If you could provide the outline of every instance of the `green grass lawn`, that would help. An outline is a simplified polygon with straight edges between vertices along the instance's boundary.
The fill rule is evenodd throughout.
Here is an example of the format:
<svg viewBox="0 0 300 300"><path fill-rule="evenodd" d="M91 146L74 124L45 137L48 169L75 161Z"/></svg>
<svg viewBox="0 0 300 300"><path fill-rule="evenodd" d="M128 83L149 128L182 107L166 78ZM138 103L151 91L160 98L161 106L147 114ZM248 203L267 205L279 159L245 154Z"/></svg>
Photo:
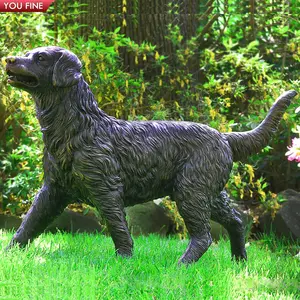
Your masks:
<svg viewBox="0 0 300 300"><path fill-rule="evenodd" d="M276 245L276 252L272 252L265 243L253 242L247 248L249 261L245 264L237 264L232 262L230 258L230 246L228 241L222 241L212 246L199 262L189 267L177 267L177 260L185 249L187 242L172 238L163 239L156 236L135 238L135 253L131 259L126 259L115 256L112 240L106 236L81 234L76 235L64 234L45 234L38 238L27 250L13 249L7 254L4 250L13 234L5 232L0 232L1 249L0 272L0 299L178 299L300 299L300 260L285 253L280 243Z"/></svg>

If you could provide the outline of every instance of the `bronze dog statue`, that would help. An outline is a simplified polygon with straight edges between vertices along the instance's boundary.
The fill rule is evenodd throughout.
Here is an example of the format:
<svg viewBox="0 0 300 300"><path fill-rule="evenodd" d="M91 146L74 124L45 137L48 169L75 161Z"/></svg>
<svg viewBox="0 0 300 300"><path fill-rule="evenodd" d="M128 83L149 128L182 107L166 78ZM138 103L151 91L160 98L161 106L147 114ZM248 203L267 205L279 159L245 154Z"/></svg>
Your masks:
<svg viewBox="0 0 300 300"><path fill-rule="evenodd" d="M30 51L23 57L10 57L6 59L9 84L27 91L33 96L45 146L43 162L44 166L44 183L22 223L12 240L9 247L15 244L25 245L39 235L54 218L58 216L69 203L80 200L93 205L105 216L117 253L124 256L132 256L133 244L125 218L124 207L147 201L168 195L176 202L180 213L184 220L190 235L189 245L179 262L186 263L196 262L205 252L212 242L210 232L210 218L222 224L229 232L232 254L237 259L246 259L243 225L237 212L229 207L227 194L222 191L229 177L233 162L246 157L266 146L290 102L297 93L293 91L286 92L278 98L265 119L258 127L249 132L224 134L205 125L189 122L155 121L136 121L130 122L113 118L104 113L99 107L88 85L84 80L81 73L81 61L70 51L57 47L42 47Z"/></svg>

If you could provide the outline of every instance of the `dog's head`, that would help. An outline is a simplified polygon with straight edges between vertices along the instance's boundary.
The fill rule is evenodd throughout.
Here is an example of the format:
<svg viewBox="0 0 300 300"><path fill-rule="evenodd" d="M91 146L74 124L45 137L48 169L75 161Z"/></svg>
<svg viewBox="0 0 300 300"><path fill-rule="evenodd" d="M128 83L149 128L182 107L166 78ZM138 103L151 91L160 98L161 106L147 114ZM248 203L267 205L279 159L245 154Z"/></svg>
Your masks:
<svg viewBox="0 0 300 300"><path fill-rule="evenodd" d="M26 53L25 56L7 57L6 60L7 63L6 68L8 78L7 82L13 86L23 89L30 92L56 87L69 87L78 83L82 75L81 70L82 64L75 54L65 49L58 47L53 46L49 47L40 47Z"/></svg>

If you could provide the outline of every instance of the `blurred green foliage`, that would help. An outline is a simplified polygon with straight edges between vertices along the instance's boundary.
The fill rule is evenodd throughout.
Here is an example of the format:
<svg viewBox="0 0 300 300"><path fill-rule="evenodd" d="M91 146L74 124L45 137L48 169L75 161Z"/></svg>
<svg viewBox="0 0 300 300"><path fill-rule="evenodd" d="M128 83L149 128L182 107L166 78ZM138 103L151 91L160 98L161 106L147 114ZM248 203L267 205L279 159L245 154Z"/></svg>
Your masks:
<svg viewBox="0 0 300 300"><path fill-rule="evenodd" d="M271 14L269 27L261 26L262 18L266 18L268 11L263 16L255 15L256 28L249 24L249 7L242 6L239 1L216 1L214 6L204 12L198 30L189 40L182 35L180 26L171 23L167 27L167 39L173 44L174 52L172 56L163 55L157 46L146 42L139 44L120 32L120 26L110 32L91 29L80 23L80 16L84 13L86 5L73 1L66 2L57 0L46 14L9 14L1 14L0 23L0 53L2 58L9 55L23 54L27 50L43 45L56 45L67 48L77 54L84 64L83 71L86 80L90 85L101 108L115 117L133 120L185 120L205 123L223 132L248 130L254 128L262 120L275 98L284 90L293 89L300 91L299 71L300 55L300 23L294 18L297 12L293 0L287 10L285 5L278 8L276 19ZM25 211L42 181L42 143L33 105L29 95L5 84L5 61L2 59L0 89L0 199L3 211L9 210L13 213L19 214ZM292 136L292 129L299 123L295 109L299 104L295 102L286 114L272 144L259 154L249 158L248 164L235 163L227 188L233 198L250 203L269 203L271 208L276 198L274 193L289 187L299 189L300 175L295 165L286 161L284 154ZM125 52L133 56L136 68L129 70L120 57ZM170 1L169 8L170 13L180 13L175 1ZM82 27L86 29L85 36L81 34Z"/></svg>

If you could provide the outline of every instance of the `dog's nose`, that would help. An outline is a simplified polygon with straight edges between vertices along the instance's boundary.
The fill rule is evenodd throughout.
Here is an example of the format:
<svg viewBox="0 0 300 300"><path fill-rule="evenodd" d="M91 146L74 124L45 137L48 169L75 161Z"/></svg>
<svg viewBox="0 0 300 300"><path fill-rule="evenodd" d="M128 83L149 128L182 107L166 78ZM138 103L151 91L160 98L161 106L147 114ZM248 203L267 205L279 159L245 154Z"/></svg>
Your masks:
<svg viewBox="0 0 300 300"><path fill-rule="evenodd" d="M11 57L7 57L5 60L7 64L12 64L16 62L16 57L10 56Z"/></svg>

